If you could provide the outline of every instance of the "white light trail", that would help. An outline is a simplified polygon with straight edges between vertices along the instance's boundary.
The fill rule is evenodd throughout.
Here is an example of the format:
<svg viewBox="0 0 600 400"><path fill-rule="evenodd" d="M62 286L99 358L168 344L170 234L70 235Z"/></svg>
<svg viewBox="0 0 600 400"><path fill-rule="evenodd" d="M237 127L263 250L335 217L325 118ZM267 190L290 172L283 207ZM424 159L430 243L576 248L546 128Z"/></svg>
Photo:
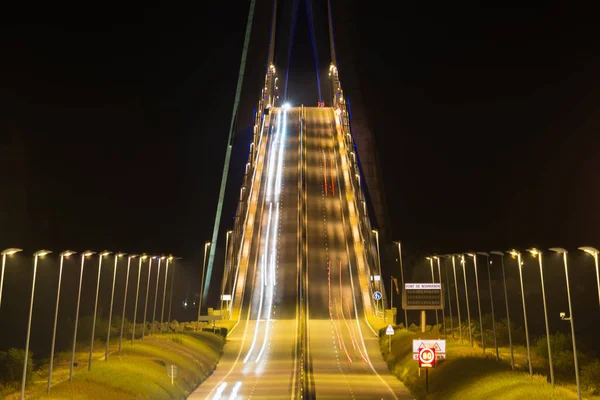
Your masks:
<svg viewBox="0 0 600 400"><path fill-rule="evenodd" d="M213 398L213 400L218 400L220 399L223 392L228 383L224 382L220 384Z"/></svg>
<svg viewBox="0 0 600 400"><path fill-rule="evenodd" d="M229 397L229 400L233 400L236 399L240 386L241 388L242 382L238 381L234 386L231 393Z"/></svg>

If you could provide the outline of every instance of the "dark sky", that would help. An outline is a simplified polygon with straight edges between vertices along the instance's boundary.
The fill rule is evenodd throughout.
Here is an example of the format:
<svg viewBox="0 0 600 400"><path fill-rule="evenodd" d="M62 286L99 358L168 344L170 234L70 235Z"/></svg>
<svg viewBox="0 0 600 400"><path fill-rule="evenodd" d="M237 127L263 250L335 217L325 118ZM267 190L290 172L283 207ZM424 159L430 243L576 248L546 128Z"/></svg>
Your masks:
<svg viewBox="0 0 600 400"><path fill-rule="evenodd" d="M334 1L340 75L347 94L362 95L379 151L393 239L404 239L409 252L444 252L532 245L572 247L599 244L600 194L595 173L600 170L600 79L600 50L594 13L574 4L554 2L539 8L425 7L402 5L386 10L380 2ZM1 142L4 157L2 173L9 186L2 193L3 232L0 247L19 246L31 253L41 247L82 250L86 248L182 254L190 269L198 267L204 241L210 240L249 2L212 2L188 8L165 3L155 8L137 8L132 5L60 7L12 10L0 36ZM265 70L271 2L258 1L234 150L230 199L224 211L224 226L230 221L246 156L248 131ZM316 73L304 4L301 2L291 60L289 91L292 103L316 104ZM276 58L279 73L285 72L289 42L290 1L281 3ZM320 73L326 71L329 62L323 2L314 2L316 35ZM24 194L10 195L24 185Z"/></svg>

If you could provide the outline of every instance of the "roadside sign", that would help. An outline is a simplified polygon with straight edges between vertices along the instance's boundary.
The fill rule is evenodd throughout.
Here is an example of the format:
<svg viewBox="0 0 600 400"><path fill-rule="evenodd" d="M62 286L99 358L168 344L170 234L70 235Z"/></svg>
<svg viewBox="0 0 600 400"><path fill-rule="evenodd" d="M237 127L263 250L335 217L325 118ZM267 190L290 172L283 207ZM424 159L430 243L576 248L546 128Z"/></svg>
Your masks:
<svg viewBox="0 0 600 400"><path fill-rule="evenodd" d="M435 349L431 348L422 348L419 352L418 357L419 363L419 367L424 368L431 368L435 367L436 359L436 354Z"/></svg>
<svg viewBox="0 0 600 400"><path fill-rule="evenodd" d="M389 325L388 326L386 330L386 335L394 335L394 330L391 324Z"/></svg>
<svg viewBox="0 0 600 400"><path fill-rule="evenodd" d="M430 348L435 350L436 360L442 360L446 358L446 340L413 340L413 359L418 361L420 351L424 348Z"/></svg>
<svg viewBox="0 0 600 400"><path fill-rule="evenodd" d="M402 307L406 310L436 310L444 308L444 302L443 289L441 283L406 283L402 295Z"/></svg>
<svg viewBox="0 0 600 400"><path fill-rule="evenodd" d="M167 372L168 376L171 378L172 386L174 383L174 379L177 375L178 367L175 365L172 364L167 366Z"/></svg>
<svg viewBox="0 0 600 400"><path fill-rule="evenodd" d="M221 295L221 300L226 301L231 301L231 295L229 294L224 294L226 295Z"/></svg>
<svg viewBox="0 0 600 400"><path fill-rule="evenodd" d="M198 319L198 321L210 321L221 320L223 319L222 315L203 315L205 316L200 316Z"/></svg>
<svg viewBox="0 0 600 400"><path fill-rule="evenodd" d="M373 298L378 301L379 300L383 297L382 296L381 292L377 291L376 290L373 294Z"/></svg>

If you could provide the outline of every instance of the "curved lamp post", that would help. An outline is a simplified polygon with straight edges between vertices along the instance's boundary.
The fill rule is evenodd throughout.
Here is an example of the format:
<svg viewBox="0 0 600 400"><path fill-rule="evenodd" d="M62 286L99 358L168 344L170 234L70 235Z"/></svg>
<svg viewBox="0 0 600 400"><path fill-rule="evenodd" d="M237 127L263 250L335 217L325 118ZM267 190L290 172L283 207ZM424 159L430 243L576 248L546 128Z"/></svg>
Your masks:
<svg viewBox="0 0 600 400"><path fill-rule="evenodd" d="M87 250L81 254L81 261L80 274L78 296L76 310L76 314L74 328L74 333L72 347L72 356L70 366L69 378L69 382L72 382L74 363L75 352L76 346L77 333L79 312L81 296L82 282L85 260L95 254L95 252Z"/></svg>
<svg viewBox="0 0 600 400"><path fill-rule="evenodd" d="M145 331L146 321L148 302L148 297L150 285L151 273L152 260L155 259L159 259L159 257L155 256L151 256L149 259L147 285L145 297L144 315L142 329L142 335L141 339L143 340L145 336Z"/></svg>
<svg viewBox="0 0 600 400"><path fill-rule="evenodd" d="M402 290L403 292L405 289L405 285L403 267L402 252L402 248L401 243L402 242L398 241L397 242L393 242L398 245L399 262ZM404 309L404 319L405 329L409 329L408 328L407 310L405 309Z"/></svg>
<svg viewBox="0 0 600 400"><path fill-rule="evenodd" d="M134 342L135 333L135 329L137 313L139 294L139 287L140 283L141 271L142 262L146 259L148 258L148 256L144 254L139 258L138 271L137 280L136 299L134 309L134 314L132 332L132 346Z"/></svg>
<svg viewBox="0 0 600 400"><path fill-rule="evenodd" d="M2 258L2 268L0 278L0 305L1 307L3 284L5 267L6 263L7 256L11 256L21 251L22 251L22 249L14 248L10 248L5 250L1 252Z"/></svg>
<svg viewBox="0 0 600 400"><path fill-rule="evenodd" d="M172 255L168 257L167 257L166 261L165 274L164 285L162 302L161 317L160 333L162 334L163 333L164 311L165 306L166 292L168 277L169 263L173 260L173 256Z"/></svg>
<svg viewBox="0 0 600 400"><path fill-rule="evenodd" d="M575 334L574 321L570 291L567 257L567 251L562 248L550 248L550 250L562 255L565 269L566 285L568 301L569 313L569 317L564 316L564 313L561 313L561 318L570 322L574 360L574 366L576 378L577 391L579 400L582 398L579 374L578 362L576 344Z"/></svg>
<svg viewBox="0 0 600 400"><path fill-rule="evenodd" d="M89 358L88 365L88 371L92 370L91 369L93 358L93 349L95 333L95 329L97 313L97 308L99 292L102 262L103 258L113 253L112 252L105 250L99 254L99 259L98 272L96 293L94 309L92 329L91 335L90 348Z"/></svg>
<svg viewBox="0 0 600 400"><path fill-rule="evenodd" d="M200 295L198 303L198 311L196 327L196 331L200 330L199 329L199 326L201 311L203 294L205 278L205 270L208 251L211 245L211 241L206 241L205 243L204 252L204 256L202 274L201 280Z"/></svg>
<svg viewBox="0 0 600 400"><path fill-rule="evenodd" d="M435 279L433 263L433 257L426 257L430 264L430 267L432 279L432 283L435 283ZM435 310L436 324L436 328L439 329L439 314L437 309Z"/></svg>
<svg viewBox="0 0 600 400"><path fill-rule="evenodd" d="M489 253L483 252L478 252L477 254L481 255L486 257L487 270L488 274L488 278L490 298L492 318L493 332L494 343L495 347L496 361L499 361L499 351L498 347L496 329L495 316L492 285L491 282L491 272L490 268L491 262Z"/></svg>
<svg viewBox="0 0 600 400"><path fill-rule="evenodd" d="M470 346L473 347L472 327L470 314L470 310L468 290L466 270L466 261L463 253L460 255L461 259L460 262L462 266L464 279L465 291L466 304L469 329L469 334Z"/></svg>
<svg viewBox="0 0 600 400"><path fill-rule="evenodd" d="M47 391L49 394L51 387L51 383L53 367L53 363L55 344L56 333L57 325L57 321L59 306L60 293L62 276L63 264L64 259L67 258L68 259L71 255L76 254L75 252L68 250L60 253L60 261L58 281L57 294L55 310L55 314L52 339L51 346L49 366L49 372L47 386Z"/></svg>
<svg viewBox="0 0 600 400"><path fill-rule="evenodd" d="M524 319L525 331L526 337L527 355L529 371L530 375L533 375L532 365L531 360L530 343L528 327L528 322L527 318L525 297L522 270L523 263L522 258L520 251L512 250L508 252L512 257L517 259L518 266L519 270L520 282L522 298L522 303Z"/></svg>
<svg viewBox="0 0 600 400"><path fill-rule="evenodd" d="M456 272L455 255L451 255L452 264L455 287L455 291L456 303L458 321L459 329L459 334L461 342L463 345L462 326L461 316L460 309L460 305L458 287L457 276Z"/></svg>
<svg viewBox="0 0 600 400"><path fill-rule="evenodd" d="M160 278L160 271L161 261L165 259L167 257L163 256L162 256L158 258L158 265L156 283L155 294L153 310L152 325L151 336L154 332L155 328L156 313L156 309L158 294L158 290Z"/></svg>
<svg viewBox="0 0 600 400"><path fill-rule="evenodd" d="M24 398L27 371L28 357L29 345L31 328L32 316L34 297L36 278L38 259L43 257L52 252L48 250L41 250L34 253L34 264L32 285L31 294L30 308L29 313L28 325L26 337L25 352L22 378L21 387L21 400L25 399Z"/></svg>
<svg viewBox="0 0 600 400"><path fill-rule="evenodd" d="M438 272L438 276L440 284L441 289L443 284L442 281L442 277L440 263L440 257L436 256L431 257L437 261ZM445 309L446 308L442 307L442 322L445 338L447 338L447 329L445 319Z"/></svg>
<svg viewBox="0 0 600 400"><path fill-rule="evenodd" d="M513 370L515 369L514 358L514 352L512 340L512 335L510 321L510 314L509 310L507 290L505 273L504 258L504 253L500 251L491 251L490 253L501 257L501 264L503 280L503 284L505 301L507 321L507 326L509 342L510 351L511 359L511 369Z"/></svg>
<svg viewBox="0 0 600 400"><path fill-rule="evenodd" d="M546 298L545 293L544 280L542 260L542 253L540 250L533 248L526 250L531 253L534 258L537 257L539 262L541 281L542 294L544 310L545 323L547 343L548 350L549 364L550 375L552 387L554 387L555 383L554 378L554 371L552 359L551 346L550 334L548 321L547 308Z"/></svg>
<svg viewBox="0 0 600 400"><path fill-rule="evenodd" d="M171 319L172 302L173 294L173 290L175 279L175 260L178 260L183 258L181 257L173 257L171 261L172 261L172 267L173 269L171 286L170 291L170 297L168 315L168 320L170 323Z"/></svg>
<svg viewBox="0 0 600 400"><path fill-rule="evenodd" d="M582 247L577 248L583 251L590 255L594 258L596 273L597 283L599 302L600 304L600 277L599 264L598 257L599 251L596 249L592 247L586 246Z"/></svg>
<svg viewBox="0 0 600 400"><path fill-rule="evenodd" d="M139 256L135 254L131 254L133 255L129 255L128 260L126 274L126 279L124 292L123 305L121 324L119 340L118 349L118 353L121 353L122 344L122 340L124 328L125 317L126 309L127 295L128 285L130 270L131 260Z"/></svg>
<svg viewBox="0 0 600 400"><path fill-rule="evenodd" d="M107 335L105 353L105 361L109 360L108 359L109 351L110 335L112 319L113 309L114 296L116 276L117 271L118 261L120 259L128 253L118 252L114 258L113 279L112 284L111 297L109 313L109 318L108 322Z"/></svg>
<svg viewBox="0 0 600 400"><path fill-rule="evenodd" d="M485 347L482 317L481 308L480 294L479 285L478 275L477 262L477 255L474 253L467 253L467 255L473 258L476 284L477 299L478 305L479 320L480 326L480 331L482 347L483 352L485 353Z"/></svg>

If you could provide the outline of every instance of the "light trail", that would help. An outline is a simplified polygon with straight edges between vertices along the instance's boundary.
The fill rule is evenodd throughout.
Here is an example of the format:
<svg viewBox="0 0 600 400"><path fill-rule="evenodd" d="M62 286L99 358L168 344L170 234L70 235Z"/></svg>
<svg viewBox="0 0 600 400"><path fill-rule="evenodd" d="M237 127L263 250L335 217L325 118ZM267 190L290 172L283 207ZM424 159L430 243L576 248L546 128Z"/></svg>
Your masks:
<svg viewBox="0 0 600 400"><path fill-rule="evenodd" d="M229 397L229 400L233 400L236 399L240 386L241 388L242 382L238 381L234 386L231 393Z"/></svg>
<svg viewBox="0 0 600 400"><path fill-rule="evenodd" d="M221 397L228 383L224 382L220 384L213 398L214 400L218 400L222 398Z"/></svg>

